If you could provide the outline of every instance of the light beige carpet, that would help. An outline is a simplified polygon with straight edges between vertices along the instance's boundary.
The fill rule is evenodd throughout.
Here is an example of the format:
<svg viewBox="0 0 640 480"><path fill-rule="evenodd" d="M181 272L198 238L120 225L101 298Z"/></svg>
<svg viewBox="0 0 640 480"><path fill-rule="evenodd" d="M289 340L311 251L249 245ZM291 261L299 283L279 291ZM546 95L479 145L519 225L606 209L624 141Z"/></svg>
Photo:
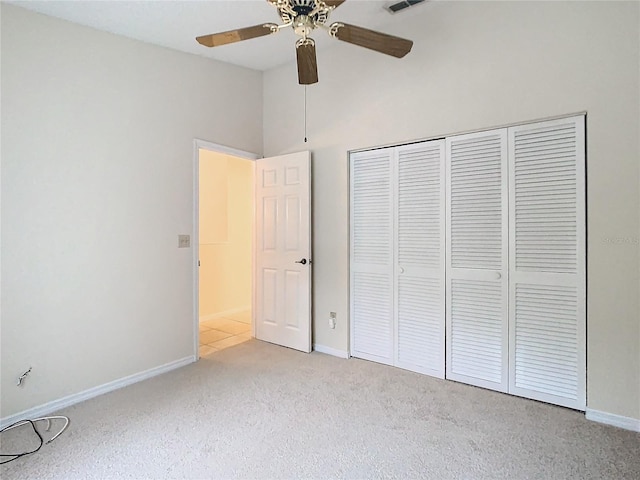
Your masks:
<svg viewBox="0 0 640 480"><path fill-rule="evenodd" d="M253 340L215 354L192 365L60 411L71 418L71 425L63 435L36 454L0 467L1 479L212 478L300 479L304 478L537 479L640 479L640 434L587 421L582 413L354 359L344 360L317 353L308 355ZM3 438L3 452L11 441Z"/></svg>

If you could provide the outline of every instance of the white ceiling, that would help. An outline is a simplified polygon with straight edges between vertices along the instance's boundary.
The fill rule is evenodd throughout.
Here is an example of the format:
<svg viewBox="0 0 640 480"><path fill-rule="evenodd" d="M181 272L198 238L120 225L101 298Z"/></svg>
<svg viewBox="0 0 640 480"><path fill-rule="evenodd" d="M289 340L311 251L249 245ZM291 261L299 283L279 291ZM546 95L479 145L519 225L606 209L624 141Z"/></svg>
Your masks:
<svg viewBox="0 0 640 480"><path fill-rule="evenodd" d="M28 9L105 31L150 43L258 70L266 70L293 61L295 57L294 43L297 38L291 29L284 29L277 34L228 45L210 48L199 45L195 40L196 36L250 26L267 22L280 23L276 9L264 0L242 0L186 1L164 0L123 1L107 0L61 1L55 0L43 1L23 0L6 2ZM328 23L340 21L378 30L398 23L407 16L424 11L424 3L397 14L390 14L383 6L396 2L392 0L348 0L331 14ZM329 37L326 32L316 30L313 35L319 51L339 42ZM388 32L398 34L398 27ZM343 45L344 48L358 48L351 45Z"/></svg>

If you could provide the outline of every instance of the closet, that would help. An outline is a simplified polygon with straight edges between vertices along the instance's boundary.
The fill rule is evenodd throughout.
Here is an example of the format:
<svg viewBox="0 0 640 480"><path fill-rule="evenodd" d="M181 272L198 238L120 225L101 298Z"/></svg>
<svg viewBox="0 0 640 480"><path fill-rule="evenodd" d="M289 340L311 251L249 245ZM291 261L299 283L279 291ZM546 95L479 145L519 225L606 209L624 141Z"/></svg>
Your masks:
<svg viewBox="0 0 640 480"><path fill-rule="evenodd" d="M351 194L351 355L487 388L583 410L586 403L586 327L585 136L584 115L448 137L440 140L350 154Z"/></svg>

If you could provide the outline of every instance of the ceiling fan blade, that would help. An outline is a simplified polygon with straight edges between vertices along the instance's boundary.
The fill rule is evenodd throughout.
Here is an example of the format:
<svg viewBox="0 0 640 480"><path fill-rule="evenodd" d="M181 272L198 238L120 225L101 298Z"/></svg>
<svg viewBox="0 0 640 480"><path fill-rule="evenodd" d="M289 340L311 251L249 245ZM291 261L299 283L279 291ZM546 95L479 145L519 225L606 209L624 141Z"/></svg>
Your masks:
<svg viewBox="0 0 640 480"><path fill-rule="evenodd" d="M317 65L315 43L310 39L296 44L297 65L298 69L299 84L304 85L310 85L318 82Z"/></svg>
<svg viewBox="0 0 640 480"><path fill-rule="evenodd" d="M201 44L208 47L213 47L237 42L250 39L268 35L277 32L277 29L273 29L278 25L271 23L267 23L244 28L196 37L196 41Z"/></svg>
<svg viewBox="0 0 640 480"><path fill-rule="evenodd" d="M341 23L335 23L330 26L331 34L340 40L399 58L404 57L412 48L413 42L409 40L360 27Z"/></svg>
<svg viewBox="0 0 640 480"><path fill-rule="evenodd" d="M338 7L346 1L347 0L324 0L324 2L327 7L331 7L336 8Z"/></svg>

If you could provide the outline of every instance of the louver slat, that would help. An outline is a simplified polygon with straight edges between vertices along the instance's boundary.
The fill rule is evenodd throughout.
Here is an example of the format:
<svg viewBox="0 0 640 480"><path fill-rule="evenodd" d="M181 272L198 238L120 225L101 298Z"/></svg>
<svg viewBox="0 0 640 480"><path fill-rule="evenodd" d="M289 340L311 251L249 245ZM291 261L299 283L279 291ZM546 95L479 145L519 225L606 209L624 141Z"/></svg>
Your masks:
<svg viewBox="0 0 640 480"><path fill-rule="evenodd" d="M502 310L501 287L500 282L489 283L485 282L458 281L454 280L452 284L451 300L452 304L450 320L451 324L451 347L452 351L451 372L457 375L472 376L490 382L500 384L502 368ZM458 305L471 297L474 299L472 308L464 309ZM483 297L474 296L472 292L474 288L480 288L490 295Z"/></svg>
<svg viewBox="0 0 640 480"><path fill-rule="evenodd" d="M415 278L399 277L398 282L398 360L400 364L411 366L416 370L428 372L442 372L443 358L444 327L443 322L443 288L438 278L434 280Z"/></svg>
<svg viewBox="0 0 640 480"><path fill-rule="evenodd" d="M454 142L450 151L450 203L451 267L456 268L472 268L501 270L502 264L502 220L501 216L502 202L502 139L500 135L487 135L483 140ZM472 255L475 246L482 250L480 255Z"/></svg>
<svg viewBox="0 0 640 480"><path fill-rule="evenodd" d="M584 117L572 118L509 128L510 178L511 185L510 202L510 392L518 395L585 410L585 300L584 141Z"/></svg>
<svg viewBox="0 0 640 480"><path fill-rule="evenodd" d="M352 218L353 236L356 241L353 242L353 254L355 263L384 265L391 261L390 252L390 242L391 214L389 205L390 199L390 164L388 155L374 155L370 157L357 157L353 159L353 187Z"/></svg>
<svg viewBox="0 0 640 480"><path fill-rule="evenodd" d="M441 268L441 230L440 226L441 218L441 193L440 170L441 152L438 141L436 146L429 149L425 146L423 151L407 153L401 152L398 159L398 229L397 234L398 250L398 263L420 267Z"/></svg>
<svg viewBox="0 0 640 480"><path fill-rule="evenodd" d="M572 307L574 314L570 317L563 313L556 315L553 309L548 307L548 299L544 292L537 290L526 284L518 284L515 295L517 312L515 322L515 385L520 388L536 390L577 401L577 372L576 303L576 288L556 287L549 289L549 293L563 292L567 298L566 306ZM545 318L517 309L523 301L546 312ZM565 328L563 335L547 324L561 323ZM543 354L533 355L531 349Z"/></svg>
<svg viewBox="0 0 640 480"><path fill-rule="evenodd" d="M396 297L397 301L396 326L396 366L443 378L444 374L444 163L444 141L432 141L397 148L396 251Z"/></svg>
<svg viewBox="0 0 640 480"><path fill-rule="evenodd" d="M352 282L353 307L354 342L355 352L379 358L381 360L390 360L392 351L391 323L392 319L392 302L388 276L380 274L356 272Z"/></svg>
<svg viewBox="0 0 640 480"><path fill-rule="evenodd" d="M560 134L553 135L553 131L549 129L541 129L514 133L514 156L512 163L514 167L515 189L515 227L516 268L522 271L526 270L541 272L576 273L576 252L577 232L575 227L576 209L576 202L558 202L554 195L559 190L575 194L576 184L576 144L575 125L562 127ZM539 163L553 160L554 168L542 168ZM552 243L547 242L547 236L553 236L557 239ZM535 196L528 195L531 187L535 187ZM558 159L560 150L566 155ZM537 235L531 235L533 229Z"/></svg>

